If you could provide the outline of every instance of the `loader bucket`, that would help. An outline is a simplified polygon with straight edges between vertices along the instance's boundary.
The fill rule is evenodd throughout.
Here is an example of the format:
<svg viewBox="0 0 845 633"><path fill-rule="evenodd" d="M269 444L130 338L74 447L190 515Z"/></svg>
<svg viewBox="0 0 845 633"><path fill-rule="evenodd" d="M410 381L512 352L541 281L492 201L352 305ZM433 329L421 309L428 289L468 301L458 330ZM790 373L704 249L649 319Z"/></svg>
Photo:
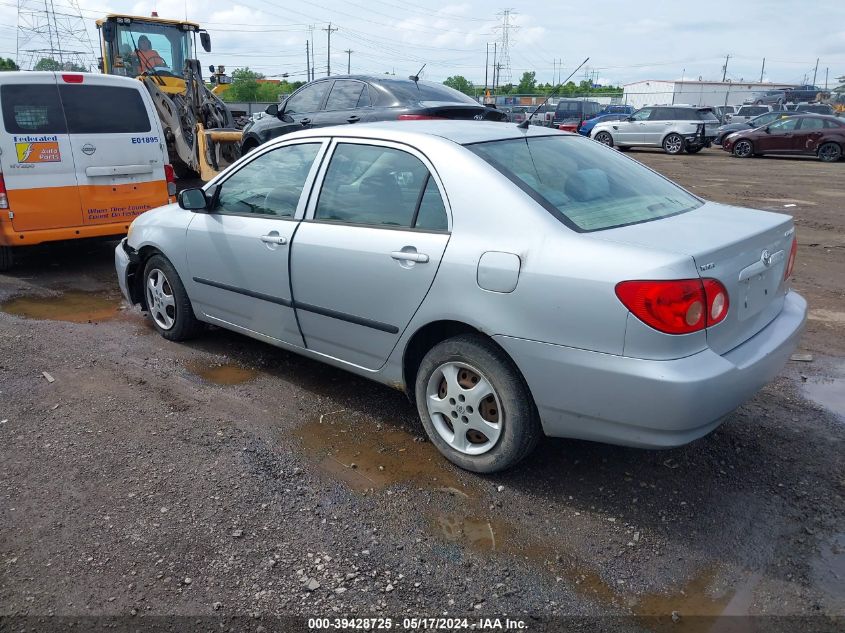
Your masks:
<svg viewBox="0 0 845 633"><path fill-rule="evenodd" d="M200 177L203 181L208 181L240 157L240 145L243 131L230 129L216 129L206 130L200 122L196 124L196 136L198 143L199 173Z"/></svg>

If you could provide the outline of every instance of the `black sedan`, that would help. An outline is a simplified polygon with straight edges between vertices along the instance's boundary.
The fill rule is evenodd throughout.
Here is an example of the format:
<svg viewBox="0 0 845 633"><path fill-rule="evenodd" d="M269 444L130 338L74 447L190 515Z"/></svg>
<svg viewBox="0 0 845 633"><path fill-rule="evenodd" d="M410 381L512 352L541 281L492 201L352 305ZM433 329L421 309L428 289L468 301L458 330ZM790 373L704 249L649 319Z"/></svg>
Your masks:
<svg viewBox="0 0 845 633"><path fill-rule="evenodd" d="M268 115L250 124L244 129L242 148L244 154L273 138L294 131L310 128L386 120L443 119L469 119L495 121L507 121L507 115L503 112L480 104L469 96L442 84L419 80L388 77L355 75L322 78L304 85L279 105L270 105L267 110Z"/></svg>

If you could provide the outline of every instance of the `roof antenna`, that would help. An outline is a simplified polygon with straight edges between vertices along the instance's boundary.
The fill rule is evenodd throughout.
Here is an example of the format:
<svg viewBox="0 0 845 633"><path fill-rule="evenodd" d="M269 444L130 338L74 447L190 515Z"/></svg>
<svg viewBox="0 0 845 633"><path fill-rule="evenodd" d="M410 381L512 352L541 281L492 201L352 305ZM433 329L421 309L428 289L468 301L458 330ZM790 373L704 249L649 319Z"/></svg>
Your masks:
<svg viewBox="0 0 845 633"><path fill-rule="evenodd" d="M424 68L425 68L426 64L423 64L423 65L415 75L408 76L410 77L408 78L416 83L420 80L419 74L420 75Z"/></svg>
<svg viewBox="0 0 845 633"><path fill-rule="evenodd" d="M518 128L525 129L529 128L531 118L547 103L550 98L556 94L561 87L566 84L569 80L590 58L588 56L579 66L575 68L569 76L557 85L554 89L538 107L525 119L517 125Z"/></svg>

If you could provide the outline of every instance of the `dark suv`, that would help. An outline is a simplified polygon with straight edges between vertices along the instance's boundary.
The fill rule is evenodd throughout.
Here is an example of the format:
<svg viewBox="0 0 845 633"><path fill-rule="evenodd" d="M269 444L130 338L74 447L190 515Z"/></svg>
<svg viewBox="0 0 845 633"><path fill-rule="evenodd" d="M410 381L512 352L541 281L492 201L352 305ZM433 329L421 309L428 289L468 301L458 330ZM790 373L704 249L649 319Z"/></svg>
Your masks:
<svg viewBox="0 0 845 633"><path fill-rule="evenodd" d="M282 104L269 106L266 111L269 115L249 124L244 130L242 148L244 154L275 137L301 129L387 120L433 119L438 118L507 121L507 113L480 104L470 97L445 85L426 81L376 76L356 76L324 77L306 84L288 97Z"/></svg>
<svg viewBox="0 0 845 633"><path fill-rule="evenodd" d="M555 108L552 123L553 127L557 127L569 131L576 131L584 121L594 117L602 110L602 105L595 101L591 101L579 99L572 99L562 98L557 104Z"/></svg>

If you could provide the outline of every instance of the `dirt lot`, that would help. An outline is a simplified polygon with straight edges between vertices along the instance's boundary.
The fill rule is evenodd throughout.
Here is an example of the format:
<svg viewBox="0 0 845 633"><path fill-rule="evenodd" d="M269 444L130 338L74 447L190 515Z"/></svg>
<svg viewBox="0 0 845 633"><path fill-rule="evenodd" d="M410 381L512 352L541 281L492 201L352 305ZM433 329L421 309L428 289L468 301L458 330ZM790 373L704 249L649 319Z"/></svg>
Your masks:
<svg viewBox="0 0 845 633"><path fill-rule="evenodd" d="M507 616L524 619L532 630L572 627L688 631L714 631L709 616L767 616L756 619L721 619L743 630L831 630L844 626L845 594L845 222L845 163L830 165L798 159L737 160L716 149L677 158L646 150L629 154L711 200L793 213L800 245L794 285L811 302L810 320L800 351L812 354L813 362L790 362L777 380L730 417L717 432L684 448L658 452L548 439L522 468L496 477L478 477L450 467L425 440L413 409L400 393L222 330L212 330L191 344L171 344L156 335L140 314L121 305L112 268L112 244L93 243L37 248L23 254L19 265L0 282L0 616L76 616L84 631L94 626L94 616L125 616L136 629L144 616L193 616L183 621L210 629L293 630L303 625L271 619L277 615ZM55 620L12 620L6 626L46 627Z"/></svg>

